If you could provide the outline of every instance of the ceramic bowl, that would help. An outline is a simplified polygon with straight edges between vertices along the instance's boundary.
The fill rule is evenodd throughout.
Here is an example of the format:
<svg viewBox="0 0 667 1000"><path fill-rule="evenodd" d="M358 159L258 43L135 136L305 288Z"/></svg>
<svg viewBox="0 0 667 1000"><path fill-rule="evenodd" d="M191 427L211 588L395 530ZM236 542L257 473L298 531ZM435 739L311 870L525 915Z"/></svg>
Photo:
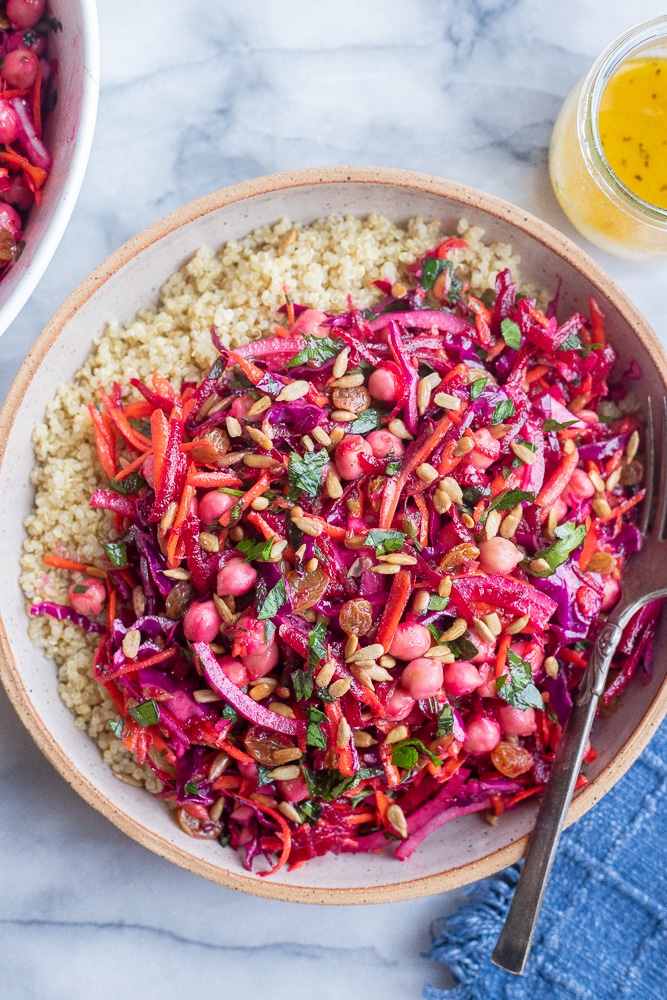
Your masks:
<svg viewBox="0 0 667 1000"><path fill-rule="evenodd" d="M98 102L100 63L97 12L94 0L48 0L47 13L62 24L62 29L49 34L49 54L58 64L57 88L58 100L45 122L44 141L54 161L43 191L42 204L31 208L24 230L25 250L0 282L0 336L4 333L31 296L55 253L67 226L80 191L88 161L93 138Z"/></svg>
<svg viewBox="0 0 667 1000"><path fill-rule="evenodd" d="M4 593L0 615L0 670L10 698L40 748L79 794L132 838L162 856L217 883L259 895L303 902L356 903L398 900L447 890L479 879L516 861L523 853L536 806L528 804L506 814L494 828L473 814L436 832L403 864L393 854L328 856L295 870L264 879L245 871L236 853L213 842L188 838L176 825L164 805L143 791L115 780L90 738L74 727L72 716L59 700L54 666L28 641L26 608L18 584L23 519L31 507L31 429L43 416L45 399L80 366L109 317L128 322L138 308L155 300L162 283L202 245L215 246L285 217L305 223L328 214L384 213L398 222L415 215L440 219L450 232L462 216L484 227L487 239L510 242L521 256L523 278L550 290L562 279L561 306L564 314L586 306L593 292L607 317L607 330L623 364L635 358L642 368L641 391L659 396L666 390L667 362L656 338L641 315L598 266L560 233L515 207L483 193L430 176L383 169L335 168L274 175L224 189L185 206L131 240L88 277L56 313L31 350L8 396L0 418L0 570ZM595 744L600 756L587 770L593 781L574 799L569 820L577 819L610 789L645 746L667 709L667 652L659 639L653 681L633 685L618 713L595 723Z"/></svg>

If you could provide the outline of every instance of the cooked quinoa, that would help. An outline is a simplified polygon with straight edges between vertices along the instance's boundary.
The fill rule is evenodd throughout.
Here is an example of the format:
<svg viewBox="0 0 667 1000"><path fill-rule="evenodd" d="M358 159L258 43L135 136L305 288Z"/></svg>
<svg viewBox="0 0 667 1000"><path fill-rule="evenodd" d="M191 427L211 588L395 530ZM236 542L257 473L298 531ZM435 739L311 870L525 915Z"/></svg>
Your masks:
<svg viewBox="0 0 667 1000"><path fill-rule="evenodd" d="M350 294L357 307L370 308L382 295L371 283L378 279L411 284L407 266L444 237L440 223L414 218L402 227L381 216L371 215L366 218L332 216L303 227L285 219L272 226L261 227L240 241L230 241L218 250L203 247L162 287L157 305L140 311L126 327L112 320L93 346L88 360L69 382L60 386L46 408L45 419L33 431L36 465L31 476L35 491L34 507L27 519L21 582L28 606L44 599L66 604L72 573L46 568L42 558L47 551L86 564L99 564L110 536L111 514L88 506L92 491L107 482L97 458L88 403L96 400L97 386L107 389L116 381L125 387L133 376L148 382L154 371L173 381L200 380L216 356L209 330L215 324L222 342L232 348L267 335L279 320L276 311L284 302L286 286L295 302L325 311L345 310ZM75 718L74 724L96 740L104 759L121 779L158 792L160 782L147 767L139 767L108 724L119 717L104 688L91 675L92 654L98 640L71 623L44 616L30 619L30 637L57 666L60 696ZM484 244L482 230L461 219L456 230L469 244L450 255L475 296L492 287L497 273L508 266L516 277L519 263L509 244Z"/></svg>

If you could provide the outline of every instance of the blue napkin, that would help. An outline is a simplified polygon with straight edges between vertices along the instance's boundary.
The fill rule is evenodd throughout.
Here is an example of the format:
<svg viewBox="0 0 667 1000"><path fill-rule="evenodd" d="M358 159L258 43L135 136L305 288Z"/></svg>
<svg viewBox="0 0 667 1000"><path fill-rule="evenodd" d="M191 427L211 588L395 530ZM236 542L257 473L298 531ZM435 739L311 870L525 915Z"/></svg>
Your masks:
<svg viewBox="0 0 667 1000"><path fill-rule="evenodd" d="M551 877L527 969L521 978L496 968L490 961L519 873L518 865L474 887L464 908L433 926L430 957L448 965L460 984L446 993L427 984L422 995L428 1000L620 1000L667 1000L667 725L665 721L641 757L605 798L564 834Z"/></svg>

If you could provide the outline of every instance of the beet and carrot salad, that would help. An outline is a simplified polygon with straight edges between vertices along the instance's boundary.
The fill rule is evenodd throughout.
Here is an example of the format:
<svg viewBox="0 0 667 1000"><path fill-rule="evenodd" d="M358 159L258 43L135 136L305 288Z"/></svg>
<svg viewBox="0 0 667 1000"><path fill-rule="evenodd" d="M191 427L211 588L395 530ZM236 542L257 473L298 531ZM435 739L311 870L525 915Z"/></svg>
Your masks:
<svg viewBox="0 0 667 1000"><path fill-rule="evenodd" d="M41 204L42 192L52 165L52 157L43 140L43 122L56 100L56 61L49 56L48 39L50 32L62 30L61 23L47 15L45 0L8 0L0 3L0 280L22 251L24 225L31 206Z"/></svg>
<svg viewBox="0 0 667 1000"><path fill-rule="evenodd" d="M543 789L580 678L604 616L618 599L624 563L643 543L635 518L642 499L641 425L629 411L609 420L602 404L625 393L624 385L607 385L616 354L605 340L604 317L597 302L559 322L555 299L545 311L520 293L508 269L500 273L487 301L470 296L449 256L462 243L450 238L413 264L411 287L376 281L382 297L374 309L329 315L287 300L272 336L231 351L210 331L220 354L202 381L175 385L160 376L101 387L89 409L106 484L93 492L90 505L112 512L105 563L91 567L50 554L44 561L74 575L68 606L41 601L31 612L65 618L100 636L91 669L119 710L112 727L139 762L151 768L184 831L244 850L246 868L261 854L263 876L330 852L377 851L393 841L397 857L405 861L428 834L458 816L481 811L490 822ZM610 712L635 673L649 674L659 602L642 610L626 630L603 703Z"/></svg>

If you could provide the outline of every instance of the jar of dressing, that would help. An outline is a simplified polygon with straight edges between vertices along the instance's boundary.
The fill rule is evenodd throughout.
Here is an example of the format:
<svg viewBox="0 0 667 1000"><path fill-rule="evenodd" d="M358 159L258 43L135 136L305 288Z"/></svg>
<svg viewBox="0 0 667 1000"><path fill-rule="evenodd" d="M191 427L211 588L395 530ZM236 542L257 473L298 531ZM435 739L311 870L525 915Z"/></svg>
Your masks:
<svg viewBox="0 0 667 1000"><path fill-rule="evenodd" d="M667 15L643 23L629 30L604 51L585 78L568 97L554 125L549 154L549 169L554 192L570 221L588 240L611 254L641 260L667 254Z"/></svg>

